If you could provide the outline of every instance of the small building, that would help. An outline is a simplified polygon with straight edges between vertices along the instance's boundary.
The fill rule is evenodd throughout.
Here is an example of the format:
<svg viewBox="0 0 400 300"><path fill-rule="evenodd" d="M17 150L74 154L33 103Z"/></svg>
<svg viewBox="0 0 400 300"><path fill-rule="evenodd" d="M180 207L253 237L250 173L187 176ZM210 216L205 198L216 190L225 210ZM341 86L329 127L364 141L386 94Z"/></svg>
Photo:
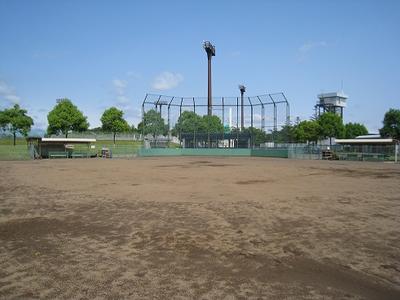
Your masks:
<svg viewBox="0 0 400 300"><path fill-rule="evenodd" d="M342 157L342 159L363 160L393 160L397 163L399 148L399 141L391 138L382 138L376 135L368 135L364 136L360 136L353 139L335 139L336 144L341 145L339 153Z"/></svg>
<svg viewBox="0 0 400 300"><path fill-rule="evenodd" d="M96 142L96 139L84 138L51 138L29 137L27 140L28 146L31 150L32 157L37 158L66 158L83 157L87 157L96 156L97 153L91 154L91 149L95 147L94 143Z"/></svg>

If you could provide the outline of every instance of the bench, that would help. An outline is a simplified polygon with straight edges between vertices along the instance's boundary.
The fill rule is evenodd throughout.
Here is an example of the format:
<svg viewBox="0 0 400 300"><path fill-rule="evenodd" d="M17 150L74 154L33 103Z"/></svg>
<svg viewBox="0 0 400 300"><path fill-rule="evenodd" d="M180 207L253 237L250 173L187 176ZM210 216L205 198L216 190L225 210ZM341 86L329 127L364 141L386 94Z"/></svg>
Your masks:
<svg viewBox="0 0 400 300"><path fill-rule="evenodd" d="M50 159L53 158L68 158L68 152L54 151L48 153Z"/></svg>
<svg viewBox="0 0 400 300"><path fill-rule="evenodd" d="M385 155L380 153L339 153L338 156L339 156L339 160L344 160L363 161L384 161L385 159Z"/></svg>
<svg viewBox="0 0 400 300"><path fill-rule="evenodd" d="M366 161L384 161L384 154L374 153L364 153L363 156L363 160Z"/></svg>
<svg viewBox="0 0 400 300"><path fill-rule="evenodd" d="M71 158L85 158L89 157L89 154L85 152L72 152L71 154Z"/></svg>

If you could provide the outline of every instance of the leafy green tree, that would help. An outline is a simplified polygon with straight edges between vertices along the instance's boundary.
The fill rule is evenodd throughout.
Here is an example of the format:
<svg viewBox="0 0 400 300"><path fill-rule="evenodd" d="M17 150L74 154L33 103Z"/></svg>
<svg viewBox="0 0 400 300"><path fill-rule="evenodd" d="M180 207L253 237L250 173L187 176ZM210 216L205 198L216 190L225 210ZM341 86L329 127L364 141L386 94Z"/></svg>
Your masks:
<svg viewBox="0 0 400 300"><path fill-rule="evenodd" d="M88 129L89 125L87 121L87 117L80 111L78 109L70 100L65 98L58 101L58 102L51 112L50 111L47 117L49 126L47 130L48 134L56 134L63 133L68 138L68 132L72 130L80 132Z"/></svg>
<svg viewBox="0 0 400 300"><path fill-rule="evenodd" d="M34 123L32 118L27 115L27 110L23 109L16 103L12 108L6 109L4 111L0 111L0 127L4 130L11 132L13 135L13 145L16 146L16 137L17 133L24 135L22 136L27 136L29 131L30 131L31 127Z"/></svg>
<svg viewBox="0 0 400 300"><path fill-rule="evenodd" d="M130 130L130 127L127 122L123 117L123 111L116 108L116 107L112 107L110 108L105 110L101 118L102 126L103 131L108 131L113 133L113 141L115 145L115 142L116 134L122 132L126 132Z"/></svg>
<svg viewBox="0 0 400 300"><path fill-rule="evenodd" d="M199 131L202 133L207 133L208 137L208 146L210 147L211 145L210 134L215 133L221 133L224 131L224 127L219 117L214 115L204 115L202 118L200 127Z"/></svg>
<svg viewBox="0 0 400 300"><path fill-rule="evenodd" d="M288 143L293 142L295 138L294 131L294 126L288 125L284 125L281 130L274 132L275 142L280 143Z"/></svg>
<svg viewBox="0 0 400 300"><path fill-rule="evenodd" d="M368 134L368 130L367 129L363 124L357 123L350 123L352 122L345 124L344 129L345 134L345 138L350 139L354 138L361 135L365 135Z"/></svg>
<svg viewBox="0 0 400 300"><path fill-rule="evenodd" d="M130 132L133 133L138 133L138 129L134 127L136 126L133 124L130 126Z"/></svg>
<svg viewBox="0 0 400 300"><path fill-rule="evenodd" d="M158 112L153 109L144 113L143 120L140 124L139 122L138 128L142 130L142 131L145 135L149 134L153 135L154 139L158 135L164 134L168 131L167 126L164 121L164 120Z"/></svg>
<svg viewBox="0 0 400 300"><path fill-rule="evenodd" d="M344 133L344 127L343 122L340 116L336 114L328 112L323 114L317 119L317 121L321 128L321 138L329 138L330 142L330 145L332 145L332 137L340 138L343 137Z"/></svg>
<svg viewBox="0 0 400 300"><path fill-rule="evenodd" d="M321 135L321 128L320 124L316 121L312 121L311 119L310 121L304 120L306 121L302 121L295 126L293 130L294 140L297 142L305 143L306 142L314 142L316 143L319 139Z"/></svg>
<svg viewBox="0 0 400 300"><path fill-rule="evenodd" d="M380 135L384 137L390 137L394 139L400 140L400 110L398 109L390 109L390 110L386 112L384 118L383 122L383 126L380 130Z"/></svg>
<svg viewBox="0 0 400 300"><path fill-rule="evenodd" d="M201 122L199 131L205 133L221 133L224 131L224 127L219 117L214 115L208 116L210 115L204 115Z"/></svg>
<svg viewBox="0 0 400 300"><path fill-rule="evenodd" d="M249 131L252 137L253 141L253 142L255 145L259 145L263 143L267 142L267 135L263 130L253 127L249 127L248 129L244 129Z"/></svg>
<svg viewBox="0 0 400 300"><path fill-rule="evenodd" d="M176 133L193 133L197 132L203 127L202 123L203 121L201 117L195 113L191 111L184 111L182 113L178 119L177 123L175 124L174 131Z"/></svg>
<svg viewBox="0 0 400 300"><path fill-rule="evenodd" d="M0 110L0 128L1 130L5 130L8 123L8 119L4 113L5 112Z"/></svg>

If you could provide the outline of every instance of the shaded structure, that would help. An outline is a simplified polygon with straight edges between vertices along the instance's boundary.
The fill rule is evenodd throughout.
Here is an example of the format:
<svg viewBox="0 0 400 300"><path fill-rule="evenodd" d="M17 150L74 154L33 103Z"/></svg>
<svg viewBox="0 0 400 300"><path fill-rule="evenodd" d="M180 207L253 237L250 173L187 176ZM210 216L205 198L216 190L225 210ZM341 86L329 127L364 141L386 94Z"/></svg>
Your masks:
<svg viewBox="0 0 400 300"><path fill-rule="evenodd" d="M181 142L185 139L185 143L181 146L194 147L200 147L204 142L205 135L211 138L211 143L207 143L207 147L228 147L245 148L254 146L254 140L252 134L247 133L240 130L242 128L256 128L266 132L274 133L278 130L278 126L290 125L290 105L284 93L280 93L266 94L257 96L243 97L243 106L240 102L242 97L213 97L212 101L213 105L210 108L208 98L202 97L182 97L151 94L146 94L142 104L142 123L143 121L145 112L151 109L156 110L166 122L170 138L171 137L173 128L183 111L191 111L201 116L209 115L211 108L211 114L218 116L224 125L224 129L220 132L205 133L203 132L179 132L175 133ZM239 112L243 117L241 118L242 124L239 124ZM221 141L225 141L224 146L221 146ZM163 105L167 109L160 109ZM232 115L235 120L230 120Z"/></svg>
<svg viewBox="0 0 400 300"><path fill-rule="evenodd" d="M365 136L361 136L353 139L335 139L336 144L340 146L336 149L339 155L339 159L346 160L359 160L364 161L369 160L373 161L388 160L393 160L396 162L398 161L399 149L399 141L395 139L389 138L378 138Z"/></svg>
<svg viewBox="0 0 400 300"><path fill-rule="evenodd" d="M28 145L30 149L31 155L34 158L67 158L90 157L91 155L90 148L92 144L96 143L96 139L86 138L51 138L31 137L27 139Z"/></svg>

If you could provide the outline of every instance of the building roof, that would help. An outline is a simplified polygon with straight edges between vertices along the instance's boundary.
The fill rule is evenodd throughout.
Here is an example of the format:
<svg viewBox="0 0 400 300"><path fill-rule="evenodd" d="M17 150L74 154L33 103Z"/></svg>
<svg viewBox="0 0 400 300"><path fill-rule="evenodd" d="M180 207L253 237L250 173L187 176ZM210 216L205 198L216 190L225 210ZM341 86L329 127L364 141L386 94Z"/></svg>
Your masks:
<svg viewBox="0 0 400 300"><path fill-rule="evenodd" d="M86 138L43 138L42 137L41 142L52 143L89 143L96 142L96 139Z"/></svg>
<svg viewBox="0 0 400 300"><path fill-rule="evenodd" d="M349 97L342 92L331 92L329 93L322 93L317 95L317 97L321 99L322 98L334 98L338 97L341 98L346 99Z"/></svg>
<svg viewBox="0 0 400 300"><path fill-rule="evenodd" d="M370 139L337 139L334 141L338 144L395 144L397 141L391 138L382 138L378 139L374 138Z"/></svg>

